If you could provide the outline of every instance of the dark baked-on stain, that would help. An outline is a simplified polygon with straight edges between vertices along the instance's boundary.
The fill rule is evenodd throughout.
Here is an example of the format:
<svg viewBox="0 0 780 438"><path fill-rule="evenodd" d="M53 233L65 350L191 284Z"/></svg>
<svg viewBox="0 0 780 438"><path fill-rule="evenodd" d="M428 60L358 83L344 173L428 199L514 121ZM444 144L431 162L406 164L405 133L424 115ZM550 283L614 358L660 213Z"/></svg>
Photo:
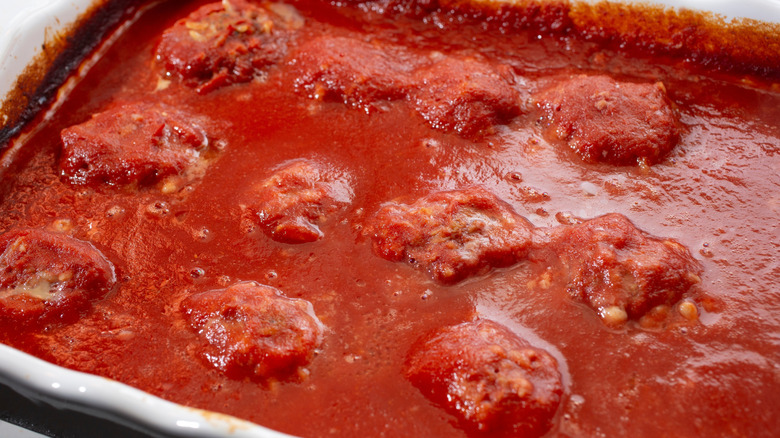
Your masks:
<svg viewBox="0 0 780 438"><path fill-rule="evenodd" d="M19 77L0 107L0 153L6 148L7 142L20 132L26 123L30 122L38 113L51 103L58 89L87 55L91 53L108 33L142 5L134 0L103 0L85 11L72 26L65 28L49 37L42 47L41 51L25 69Z"/></svg>

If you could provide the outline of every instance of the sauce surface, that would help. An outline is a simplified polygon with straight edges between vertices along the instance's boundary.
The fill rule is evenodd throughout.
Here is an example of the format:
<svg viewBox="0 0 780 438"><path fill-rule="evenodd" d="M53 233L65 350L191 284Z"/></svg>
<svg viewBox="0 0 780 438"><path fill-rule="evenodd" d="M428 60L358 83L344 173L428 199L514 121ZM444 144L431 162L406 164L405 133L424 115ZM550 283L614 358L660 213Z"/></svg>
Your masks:
<svg viewBox="0 0 780 438"><path fill-rule="evenodd" d="M207 3L166 2L147 10L91 67L53 114L5 158L0 176L0 232L36 227L86 242L113 264L117 284L78 319L18 325L13 317L0 318L0 341L59 365L112 378L175 402L238 416L296 436L478 436L485 431L464 427L457 413L426 397L405 375L407 357L421 338L444 328L480 319L493 320L556 361L563 389L547 433L551 436L775 436L780 430L780 258L780 94L762 78L713 73L677 59L606 48L578 37L526 28L497 30L501 26L445 10L426 11L421 17L365 6L336 6L304 0L292 3L303 22L287 8L273 10L287 22L277 55L253 59L252 76L232 65L206 77L184 78L157 56L163 32ZM568 251L555 232L610 213L623 214L654 245L669 241L688 249L680 264L699 277L670 301L659 318L628 315L613 325L591 300L574 298L563 267L552 254ZM661 158L618 165L569 147L535 99L566 79L583 74L642 84L661 84L677 120L664 141L678 140ZM453 255L456 276L445 268L380 255L374 237L380 210L395 202L402 209L478 186L500 200L495 215L511 210L534 228L529 243L510 247L514 258L465 263ZM252 281L282 292L286 301L312 303L300 316L322 336L302 338L292 371L271 379L263 369L235 375L207 360L202 350L222 345L192 327L183 310L195 295L228 289ZM163 174L153 172L116 181L68 158L82 152L63 149L64 129L87 122L92 115L136 102L176 110L160 110L173 133L153 133L179 152ZM258 215L252 201L278 197L286 185L312 185L292 206L273 204L276 211L304 219L285 222ZM462 70L483 85L505 80L519 97L507 100L500 86L483 95L456 82ZM349 50L368 60L322 74L314 66L340 63L338 53ZM454 83L430 85L438 69L451 71ZM186 119L204 130L190 133L179 120ZM218 79L220 71L240 72L231 79ZM402 83L403 75L423 77L420 82ZM478 99L480 111L461 110ZM438 63L442 57L457 63L457 68ZM305 182L314 173L322 185Z"/></svg>

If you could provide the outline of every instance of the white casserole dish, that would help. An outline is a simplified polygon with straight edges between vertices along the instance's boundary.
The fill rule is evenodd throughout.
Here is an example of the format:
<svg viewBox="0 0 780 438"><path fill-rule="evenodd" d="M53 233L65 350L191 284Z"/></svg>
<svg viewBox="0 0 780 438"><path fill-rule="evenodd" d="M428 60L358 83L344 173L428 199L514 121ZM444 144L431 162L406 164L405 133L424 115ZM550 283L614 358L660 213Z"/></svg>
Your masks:
<svg viewBox="0 0 780 438"><path fill-rule="evenodd" d="M123 384L100 377L72 371L48 363L0 344L0 381L35 399L59 401L68 408L109 417L136 425L142 429L154 433L194 437L203 436L223 436L269 438L288 436L230 416L189 408L160 399ZM15 85L24 68L38 56L45 45L59 32L72 26L79 16L96 4L104 3L98 0L29 0L23 3L16 0L0 0L0 72L0 104L4 101ZM730 19L745 18L780 23L780 0L665 0L658 3L668 6L710 11ZM4 125L7 117L0 112L0 126Z"/></svg>

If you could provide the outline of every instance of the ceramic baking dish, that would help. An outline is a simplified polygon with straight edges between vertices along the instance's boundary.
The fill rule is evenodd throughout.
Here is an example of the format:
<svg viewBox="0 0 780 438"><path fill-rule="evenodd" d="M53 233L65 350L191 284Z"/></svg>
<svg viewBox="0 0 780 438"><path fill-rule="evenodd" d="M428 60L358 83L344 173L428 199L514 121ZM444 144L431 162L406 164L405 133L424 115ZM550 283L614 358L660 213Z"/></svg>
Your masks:
<svg viewBox="0 0 780 438"><path fill-rule="evenodd" d="M225 415L189 408L166 401L120 383L103 378L58 367L6 346L0 344L0 381L35 400L54 401L61 407L110 418L121 423L128 423L147 433L186 436L225 436L267 438L287 436L254 424ZM20 116L9 104L27 67L36 61L52 66L50 50L57 50L56 41L61 40L63 33L69 33L85 14L91 14L108 2L84 0L33 0L25 2L0 0L0 79L0 100L5 103L0 118L6 137L14 136L22 127L14 124ZM669 7L680 7L710 11L728 18L745 18L780 23L780 0L709 1L697 0L666 0L663 4ZM42 90L39 105L34 101L24 102L35 109L42 108L47 96ZM85 46L83 53L92 50L92 46ZM0 137L0 143L8 139Z"/></svg>

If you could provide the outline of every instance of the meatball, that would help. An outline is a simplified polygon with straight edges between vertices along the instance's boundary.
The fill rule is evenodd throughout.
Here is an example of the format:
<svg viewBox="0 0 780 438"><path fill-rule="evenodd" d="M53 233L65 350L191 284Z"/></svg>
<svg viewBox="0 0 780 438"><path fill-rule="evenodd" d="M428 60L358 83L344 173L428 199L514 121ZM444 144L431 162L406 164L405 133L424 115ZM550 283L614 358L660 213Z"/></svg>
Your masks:
<svg viewBox="0 0 780 438"><path fill-rule="evenodd" d="M567 274L569 293L577 300L593 308L607 325L620 328L628 319L639 319L657 306L671 305L680 300L683 294L700 281L701 266L684 246L671 239L661 239L650 236L638 229L625 217L619 214L608 214L576 225L559 227L553 231L551 247L557 254Z"/></svg>
<svg viewBox="0 0 780 438"><path fill-rule="evenodd" d="M433 401L455 415L466 430L492 436L532 438L541 436L549 430L563 393L562 379L556 359L542 349L535 348L503 326L489 320L479 320L444 328L421 340L413 347L406 360L405 373L410 382Z"/></svg>
<svg viewBox="0 0 780 438"><path fill-rule="evenodd" d="M116 281L113 266L100 251L91 244L68 236L38 229L15 229L0 235L0 316L23 322L72 322L89 309L92 301L102 298L111 291Z"/></svg>
<svg viewBox="0 0 780 438"><path fill-rule="evenodd" d="M210 141L202 124L194 117L162 104L150 103L128 103L114 106L101 113L96 114L87 122L64 129L61 133L63 146L60 164L63 176L72 184L94 186L104 185L119 186L153 184L171 175L183 175L196 172L204 162Z"/></svg>
<svg viewBox="0 0 780 438"><path fill-rule="evenodd" d="M587 162L604 162L615 165L628 165L640 163L653 164L659 162L675 145L679 138L679 130L675 114L662 83L646 84L619 82L607 76L590 76L580 75L561 82L537 94L533 99L545 114L555 137L568 143L570 147Z"/></svg>
<svg viewBox="0 0 780 438"><path fill-rule="evenodd" d="M296 87L308 93L310 97L323 100L337 100L349 105L367 109L379 101L404 98L410 82L410 71L419 60L401 48L376 42L372 43L345 37L319 37L303 45L293 57L292 64L297 76Z"/></svg>
<svg viewBox="0 0 780 438"><path fill-rule="evenodd" d="M307 300L287 298L276 288L245 281L223 289L204 292L189 296L182 301L181 308L185 319L205 342L201 349L204 358L213 366L233 379L246 377L263 379L285 377L310 361L316 348L320 346L324 328Z"/></svg>
<svg viewBox="0 0 780 438"><path fill-rule="evenodd" d="M410 94L410 99L418 112L434 128L445 131L455 131L464 136L472 136L494 125L507 122L520 113L519 94L514 87L515 81L512 72L504 66L494 67L487 63L473 58L445 57L429 66L418 70L414 75L418 86Z"/></svg>
<svg viewBox="0 0 780 438"><path fill-rule="evenodd" d="M396 261L405 260L417 267L427 270L434 279L443 284L453 284L470 276L483 274L493 268L513 265L526 257L531 243L532 225L524 218L515 213L511 207L483 188L473 187L463 190L434 193L422 198L410 205L393 202L383 205L365 232L372 238L374 252L387 260Z"/></svg>
<svg viewBox="0 0 780 438"><path fill-rule="evenodd" d="M279 3L252 4L244 0L223 0L222 2L207 4L175 24L164 32L156 51L157 56L163 63L168 72L179 76L186 86L196 87L198 92L204 93L219 87L235 83L248 82L271 66L280 62L287 52L287 46L295 31L303 26L303 19L292 6Z"/></svg>
<svg viewBox="0 0 780 438"><path fill-rule="evenodd" d="M246 196L247 201L242 206L246 218L253 224L258 226L271 238L279 242L292 244L312 242L324 237L318 225L326 222L331 216L350 202L352 198L352 191L345 178L335 171L327 169L316 162L305 160L297 160L283 166L267 179L262 181L251 188Z"/></svg>

